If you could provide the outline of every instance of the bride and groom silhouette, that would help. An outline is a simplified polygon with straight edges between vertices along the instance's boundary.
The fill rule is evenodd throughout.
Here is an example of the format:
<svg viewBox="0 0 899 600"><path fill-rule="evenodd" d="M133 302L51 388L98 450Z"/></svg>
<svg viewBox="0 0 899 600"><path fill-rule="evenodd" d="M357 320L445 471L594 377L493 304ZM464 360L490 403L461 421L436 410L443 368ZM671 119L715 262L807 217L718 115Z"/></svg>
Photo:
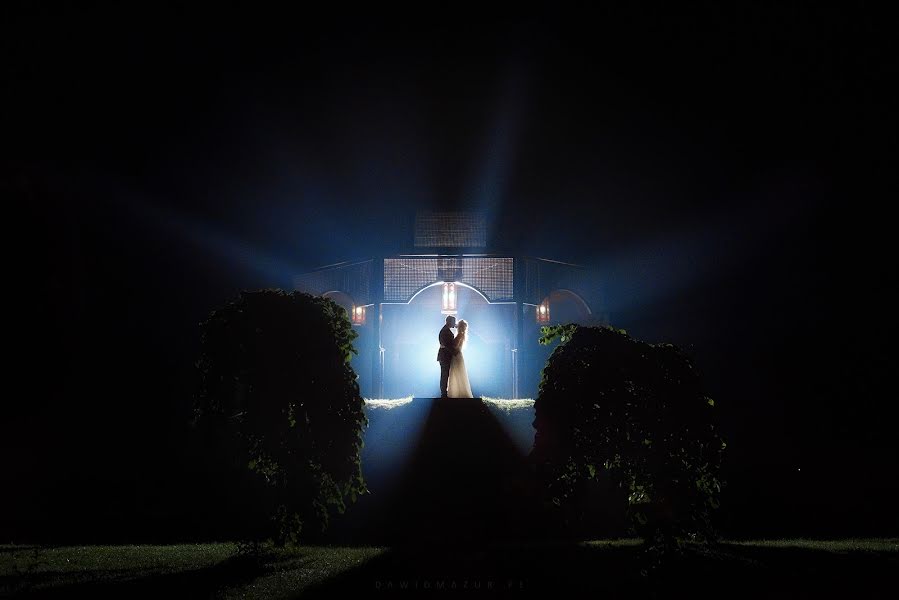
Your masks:
<svg viewBox="0 0 899 600"><path fill-rule="evenodd" d="M437 359L441 368L441 378L440 383L441 397L460 398L472 398L473 396L462 351L467 339L468 323L461 319L456 328L456 318L451 315L446 317L446 323L439 333L440 348L438 352ZM454 337L452 329L457 329L458 332Z"/></svg>

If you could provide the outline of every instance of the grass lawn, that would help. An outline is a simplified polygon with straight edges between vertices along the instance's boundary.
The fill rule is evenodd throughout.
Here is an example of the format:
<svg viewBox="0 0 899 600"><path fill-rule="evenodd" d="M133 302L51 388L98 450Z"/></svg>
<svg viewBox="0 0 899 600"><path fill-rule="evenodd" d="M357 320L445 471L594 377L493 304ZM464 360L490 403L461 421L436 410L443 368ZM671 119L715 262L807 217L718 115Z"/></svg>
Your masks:
<svg viewBox="0 0 899 600"><path fill-rule="evenodd" d="M0 546L0 594L36 597L195 597L246 598L337 597L343 593L396 593L408 595L421 592L524 595L528 592L613 597L679 597L686 594L695 597L892 597L899 584L899 539L855 539L828 541L794 539L725 542L712 550L688 548L683 555L674 557L663 571L649 579L640 574L639 546L636 540L600 540L578 544L537 542L526 544L484 546L432 546L395 548L318 546L267 550L261 560L237 556L234 543L157 546L74 546L64 547Z"/></svg>
<svg viewBox="0 0 899 600"><path fill-rule="evenodd" d="M77 546L46 548L23 546L0 546L0 594L20 593L64 596L68 593L108 596L126 595L195 597L276 598L299 594L308 587L320 584L383 553L385 549L371 548L310 547L267 550L262 561L237 556L235 543L206 544L103 546Z"/></svg>

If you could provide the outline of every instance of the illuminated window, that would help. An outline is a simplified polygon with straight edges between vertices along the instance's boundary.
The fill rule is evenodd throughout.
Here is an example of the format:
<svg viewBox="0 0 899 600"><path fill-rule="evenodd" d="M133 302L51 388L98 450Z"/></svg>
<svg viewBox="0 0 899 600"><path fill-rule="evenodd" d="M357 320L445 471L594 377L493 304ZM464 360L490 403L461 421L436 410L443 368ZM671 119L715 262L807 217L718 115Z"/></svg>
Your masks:
<svg viewBox="0 0 899 600"><path fill-rule="evenodd" d="M366 316L366 306L355 306L352 308L352 312L351 316L353 325L360 326L365 324Z"/></svg>
<svg viewBox="0 0 899 600"><path fill-rule="evenodd" d="M451 314L456 312L457 308L457 303L455 283L453 282L446 282L443 284L442 305L442 312L446 314Z"/></svg>

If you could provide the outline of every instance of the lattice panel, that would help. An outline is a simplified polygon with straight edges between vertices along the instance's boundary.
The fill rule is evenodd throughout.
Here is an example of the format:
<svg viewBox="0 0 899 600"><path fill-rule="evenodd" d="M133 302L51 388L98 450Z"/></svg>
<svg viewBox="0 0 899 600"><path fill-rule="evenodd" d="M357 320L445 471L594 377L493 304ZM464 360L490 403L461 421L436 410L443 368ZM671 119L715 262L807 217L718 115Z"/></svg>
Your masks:
<svg viewBox="0 0 899 600"><path fill-rule="evenodd" d="M330 291L340 291L349 295L357 305L363 305L373 302L372 291L372 273L374 261L369 260L364 262L333 267L298 276L295 280L295 289L315 295L320 295Z"/></svg>
<svg viewBox="0 0 899 600"><path fill-rule="evenodd" d="M513 301L513 275L514 259L488 257L436 258L405 257L384 259L384 299L388 302L408 302L417 291L430 284L446 280L460 281L481 291L490 302Z"/></svg>
<svg viewBox="0 0 899 600"><path fill-rule="evenodd" d="M486 247L486 221L484 216L476 213L458 212L421 212L416 215L414 243L416 247L447 248L481 248Z"/></svg>

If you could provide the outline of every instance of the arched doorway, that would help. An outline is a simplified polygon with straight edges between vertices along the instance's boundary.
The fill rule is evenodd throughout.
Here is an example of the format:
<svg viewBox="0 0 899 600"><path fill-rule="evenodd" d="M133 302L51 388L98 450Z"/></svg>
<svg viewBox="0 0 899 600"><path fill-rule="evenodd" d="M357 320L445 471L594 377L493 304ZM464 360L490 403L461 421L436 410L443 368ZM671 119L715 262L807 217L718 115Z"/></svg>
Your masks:
<svg viewBox="0 0 899 600"><path fill-rule="evenodd" d="M550 310L550 323L554 324L571 323L586 324L590 322L592 315L592 311L585 301L577 293L564 289L559 289L551 292L544 301Z"/></svg>
<svg viewBox="0 0 899 600"><path fill-rule="evenodd" d="M384 352L384 396L389 397L415 396L420 397L436 397L439 393L439 380L440 370L436 358L439 347L438 334L445 321L446 315L443 310L443 281L424 287L406 304L382 304L381 342ZM477 290L465 284L455 282L456 304L455 317L468 321L470 336L465 352L466 363L474 394L481 396L511 396L512 376L511 350L514 338L514 304L492 304Z"/></svg>

